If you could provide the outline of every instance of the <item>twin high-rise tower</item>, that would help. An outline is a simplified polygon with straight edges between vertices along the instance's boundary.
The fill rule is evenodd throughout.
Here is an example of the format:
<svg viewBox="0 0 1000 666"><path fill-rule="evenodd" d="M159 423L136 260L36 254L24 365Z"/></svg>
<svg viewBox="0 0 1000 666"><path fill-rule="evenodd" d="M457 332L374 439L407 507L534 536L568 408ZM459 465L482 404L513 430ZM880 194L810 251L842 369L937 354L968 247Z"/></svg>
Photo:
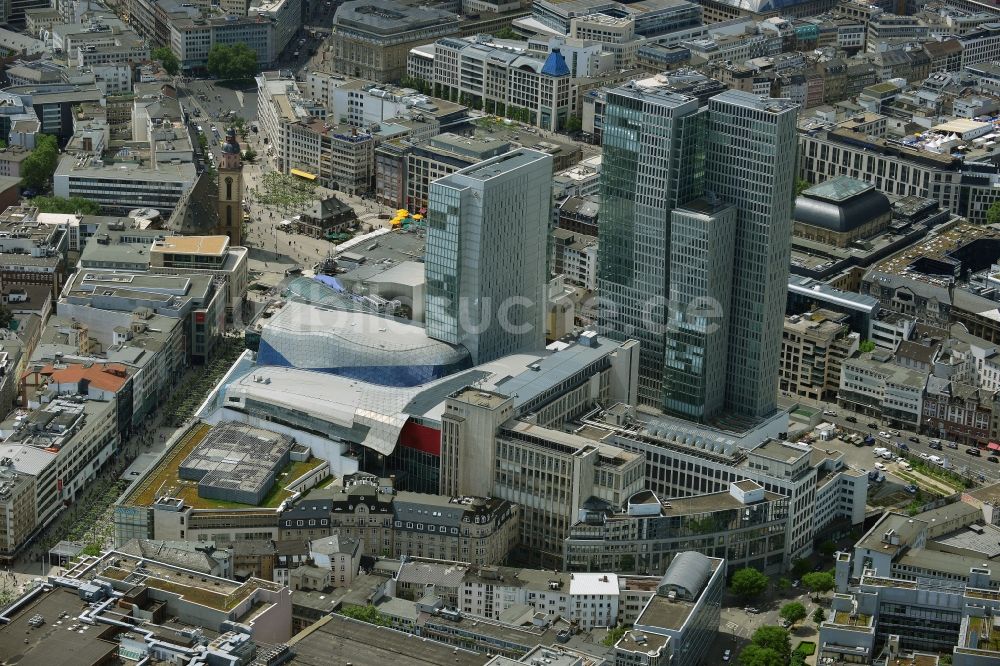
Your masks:
<svg viewBox="0 0 1000 666"><path fill-rule="evenodd" d="M603 131L602 200L598 270L601 332L618 339L637 338L641 343L639 400L685 420L708 421L724 413L756 418L774 412L789 259L796 151L796 104L730 90L711 98L705 108L693 97L630 85L608 92Z"/></svg>

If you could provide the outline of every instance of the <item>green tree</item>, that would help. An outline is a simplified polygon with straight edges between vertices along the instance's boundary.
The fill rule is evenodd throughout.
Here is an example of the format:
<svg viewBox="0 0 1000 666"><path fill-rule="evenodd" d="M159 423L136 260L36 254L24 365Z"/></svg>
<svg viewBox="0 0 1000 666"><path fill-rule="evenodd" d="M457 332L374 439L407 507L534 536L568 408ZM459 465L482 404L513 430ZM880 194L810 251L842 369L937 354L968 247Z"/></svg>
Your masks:
<svg viewBox="0 0 1000 666"><path fill-rule="evenodd" d="M820 624L825 621L826 617L825 612L822 607L817 607L812 616L812 619L816 624Z"/></svg>
<svg viewBox="0 0 1000 666"><path fill-rule="evenodd" d="M13 320L13 314L11 310L6 306L0 304L0 328L8 328Z"/></svg>
<svg viewBox="0 0 1000 666"><path fill-rule="evenodd" d="M739 662L740 666L787 666L788 662L778 653L772 649L753 644L749 644L741 653L739 657Z"/></svg>
<svg viewBox="0 0 1000 666"><path fill-rule="evenodd" d="M582 127L582 120L578 117L574 115L569 115L564 124L564 130L568 133L573 133L581 131Z"/></svg>
<svg viewBox="0 0 1000 666"><path fill-rule="evenodd" d="M56 138L46 134L37 135L35 149L24 159L21 165L22 184L26 187L41 190L47 189L58 164L59 157Z"/></svg>
<svg viewBox="0 0 1000 666"><path fill-rule="evenodd" d="M800 577L809 572L811 568L809 560L803 558L799 558L793 561L792 572L796 577Z"/></svg>
<svg viewBox="0 0 1000 666"><path fill-rule="evenodd" d="M816 572L807 574L802 577L802 584L814 594L821 594L829 591L833 589L835 585L834 576L827 572Z"/></svg>
<svg viewBox="0 0 1000 666"><path fill-rule="evenodd" d="M619 626L608 629L606 637L601 642L601 644L607 647L612 647L624 636L627 631L626 626Z"/></svg>
<svg viewBox="0 0 1000 666"><path fill-rule="evenodd" d="M252 164L254 163L257 157L257 154L255 150L251 148L247 148L243 153L242 157L245 162Z"/></svg>
<svg viewBox="0 0 1000 666"><path fill-rule="evenodd" d="M101 545L97 543L89 543L81 552L81 554L87 556L93 556L95 557L100 555L102 551Z"/></svg>
<svg viewBox="0 0 1000 666"><path fill-rule="evenodd" d="M807 189L813 185L807 180L801 178L797 178L795 185L795 195L797 196Z"/></svg>
<svg viewBox="0 0 1000 666"><path fill-rule="evenodd" d="M98 215L101 211L100 205L91 200L80 197L72 197L68 198L51 196L41 196L32 199L32 205L38 208L40 212L51 213L77 214L88 215Z"/></svg>
<svg viewBox="0 0 1000 666"><path fill-rule="evenodd" d="M989 208L986 215L986 220L988 224L995 224L1000 223L1000 200L996 200Z"/></svg>
<svg viewBox="0 0 1000 666"><path fill-rule="evenodd" d="M837 545L834 541L830 540L825 540L820 544L819 549L822 554L828 557L833 555L837 550Z"/></svg>
<svg viewBox="0 0 1000 666"><path fill-rule="evenodd" d="M249 131L246 119L238 115L231 118L228 123L243 139L247 138Z"/></svg>
<svg viewBox="0 0 1000 666"><path fill-rule="evenodd" d="M792 602L782 606L779 612L780 617L793 625L801 621L807 617L807 612L805 607L799 602Z"/></svg>
<svg viewBox="0 0 1000 666"><path fill-rule="evenodd" d="M768 577L756 569L750 567L746 567L738 570L733 575L731 581L731 591L738 596L746 600L752 599L757 597L767 588L768 582Z"/></svg>
<svg viewBox="0 0 1000 666"><path fill-rule="evenodd" d="M859 351L862 353L868 353L874 351L876 346L874 342L870 340L862 340L859 344Z"/></svg>
<svg viewBox="0 0 1000 666"><path fill-rule="evenodd" d="M391 626L391 620L384 614L379 611L372 605L362 607L358 606L354 606L343 608L340 612L344 615L351 618L380 626Z"/></svg>
<svg viewBox="0 0 1000 666"><path fill-rule="evenodd" d="M787 591L791 586L791 581L786 577L780 577L777 583L777 586L780 591Z"/></svg>
<svg viewBox="0 0 1000 666"><path fill-rule="evenodd" d="M172 76L177 75L180 70L180 63L177 57L169 47L160 47L150 51L150 56L152 60L159 61L166 72Z"/></svg>
<svg viewBox="0 0 1000 666"><path fill-rule="evenodd" d="M751 639L752 644L771 650L778 654L782 658L783 663L787 663L791 654L791 643L789 633L786 629L775 626L762 626L755 631Z"/></svg>
<svg viewBox="0 0 1000 666"><path fill-rule="evenodd" d="M522 40L525 39L513 30L510 26L505 26L493 34L497 39Z"/></svg>
<svg viewBox="0 0 1000 666"><path fill-rule="evenodd" d="M245 43L238 42L232 45L218 44L213 45L209 52L206 65L206 69L214 76L221 79L235 81L248 79L257 73L258 69L256 52L248 47Z"/></svg>

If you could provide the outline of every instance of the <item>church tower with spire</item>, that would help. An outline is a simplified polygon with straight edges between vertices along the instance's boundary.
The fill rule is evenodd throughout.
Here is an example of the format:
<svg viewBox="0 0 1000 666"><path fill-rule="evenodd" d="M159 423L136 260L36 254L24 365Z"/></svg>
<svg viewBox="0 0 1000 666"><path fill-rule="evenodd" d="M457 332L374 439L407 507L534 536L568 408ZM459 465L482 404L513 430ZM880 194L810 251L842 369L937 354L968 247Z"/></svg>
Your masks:
<svg viewBox="0 0 1000 666"><path fill-rule="evenodd" d="M216 234L229 236L231 246L242 246L243 212L243 188L241 151L234 128L230 127L227 132L218 169L218 216Z"/></svg>

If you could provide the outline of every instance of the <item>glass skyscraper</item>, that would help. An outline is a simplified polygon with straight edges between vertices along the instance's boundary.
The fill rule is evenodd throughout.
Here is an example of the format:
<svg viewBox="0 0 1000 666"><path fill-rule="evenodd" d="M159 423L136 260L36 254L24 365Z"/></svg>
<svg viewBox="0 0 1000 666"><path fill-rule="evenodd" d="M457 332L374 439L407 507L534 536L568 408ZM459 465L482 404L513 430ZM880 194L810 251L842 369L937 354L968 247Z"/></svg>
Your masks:
<svg viewBox="0 0 1000 666"><path fill-rule="evenodd" d="M598 287L600 297L599 328L602 333L619 340L632 338L640 340L639 403L660 406L662 402L662 379L669 293L668 263L670 250L669 211L681 201L694 197L701 189L703 154L704 117L695 98L664 91L645 92L636 87L622 87L608 92L606 109L601 177L601 218L599 226Z"/></svg>
<svg viewBox="0 0 1000 666"><path fill-rule="evenodd" d="M641 340L639 401L683 418L705 422L724 412L750 417L762 417L774 411L791 232L791 211L796 149L796 104L736 91L721 92L700 109L695 98L632 84L608 92L605 120L598 278L601 300L599 326L604 334L620 339L631 337Z"/></svg>
<svg viewBox="0 0 1000 666"><path fill-rule="evenodd" d="M728 337L729 357L726 374L726 409L741 416L758 417L770 414L775 410L784 312L787 296L797 151L796 125L798 105L786 100L771 99L731 89L710 99L705 185L706 191L737 208Z"/></svg>
<svg viewBox="0 0 1000 666"><path fill-rule="evenodd" d="M432 182L429 190L428 223L425 263L426 288L425 305L426 332L430 338L466 346L475 363L484 363L505 355L544 349L547 276L547 243L551 222L553 157L537 151L519 149L473 165Z"/></svg>

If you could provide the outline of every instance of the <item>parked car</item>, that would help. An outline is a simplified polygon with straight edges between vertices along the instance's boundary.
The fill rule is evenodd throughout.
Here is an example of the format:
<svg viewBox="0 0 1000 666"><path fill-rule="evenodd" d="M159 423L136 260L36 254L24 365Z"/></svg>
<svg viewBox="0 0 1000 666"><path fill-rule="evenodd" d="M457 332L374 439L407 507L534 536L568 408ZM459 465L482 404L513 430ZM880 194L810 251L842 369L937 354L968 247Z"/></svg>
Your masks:
<svg viewBox="0 0 1000 666"><path fill-rule="evenodd" d="M848 416L850 417L846 417L845 421L851 423L857 423L857 418L852 416Z"/></svg>
<svg viewBox="0 0 1000 666"><path fill-rule="evenodd" d="M823 563L818 563L814 566L813 571L816 572L822 571L824 567Z"/></svg>
<svg viewBox="0 0 1000 666"><path fill-rule="evenodd" d="M904 489L907 493L912 494L916 494L916 493L918 489L914 484L908 484Z"/></svg>
<svg viewBox="0 0 1000 666"><path fill-rule="evenodd" d="M823 410L823 415L836 417L837 416L837 412L833 410Z"/></svg>
<svg viewBox="0 0 1000 666"><path fill-rule="evenodd" d="M980 457L981 453L979 449L970 447L965 452L969 455Z"/></svg>
<svg viewBox="0 0 1000 666"><path fill-rule="evenodd" d="M989 456L987 459L989 462L996 463L1000 462L1000 458L996 456Z"/></svg>
<svg viewBox="0 0 1000 666"><path fill-rule="evenodd" d="M792 587L794 588L798 588L800 584L800 580L799 579L795 579L792 583Z"/></svg>
<svg viewBox="0 0 1000 666"><path fill-rule="evenodd" d="M882 471L886 471L887 469L886 465L880 462L876 462L874 466L877 470Z"/></svg>
<svg viewBox="0 0 1000 666"><path fill-rule="evenodd" d="M898 466L902 469L908 471L912 469L912 465L908 462L904 460L899 460L898 462Z"/></svg>
<svg viewBox="0 0 1000 666"><path fill-rule="evenodd" d="M919 438L915 436L912 436L908 438L909 441L915 443L920 443L920 442ZM935 443L932 439L931 444Z"/></svg>
<svg viewBox="0 0 1000 666"><path fill-rule="evenodd" d="M885 438L889 438L890 436L890 434L888 432L884 431L880 431L879 434L879 436Z"/></svg>
<svg viewBox="0 0 1000 666"><path fill-rule="evenodd" d="M923 460L927 460L929 457L928 453L920 452L917 454L919 458Z"/></svg>
<svg viewBox="0 0 1000 666"><path fill-rule="evenodd" d="M957 443L955 442L946 442L946 446L950 449L957 449L959 448Z"/></svg>
<svg viewBox="0 0 1000 666"><path fill-rule="evenodd" d="M890 430L890 432L892 435L897 437L901 435L900 431L896 430Z"/></svg>
<svg viewBox="0 0 1000 666"><path fill-rule="evenodd" d="M878 423L874 422L869 422L867 425L867 427L872 428L876 428L878 427Z"/></svg>
<svg viewBox="0 0 1000 666"><path fill-rule="evenodd" d="M758 609L754 607L745 607L744 609L746 613L752 614L756 614L760 613L759 609Z"/></svg>
<svg viewBox="0 0 1000 666"><path fill-rule="evenodd" d="M908 445L904 443L900 442L898 442L898 448L903 451L909 451L910 449Z"/></svg>
<svg viewBox="0 0 1000 666"><path fill-rule="evenodd" d="M731 649L726 649L723 654L722 658L724 662L726 662L730 661L731 657Z"/></svg>
<svg viewBox="0 0 1000 666"><path fill-rule="evenodd" d="M941 443L932 443L928 445L930 449L937 450L943 450L943 447Z"/></svg>

